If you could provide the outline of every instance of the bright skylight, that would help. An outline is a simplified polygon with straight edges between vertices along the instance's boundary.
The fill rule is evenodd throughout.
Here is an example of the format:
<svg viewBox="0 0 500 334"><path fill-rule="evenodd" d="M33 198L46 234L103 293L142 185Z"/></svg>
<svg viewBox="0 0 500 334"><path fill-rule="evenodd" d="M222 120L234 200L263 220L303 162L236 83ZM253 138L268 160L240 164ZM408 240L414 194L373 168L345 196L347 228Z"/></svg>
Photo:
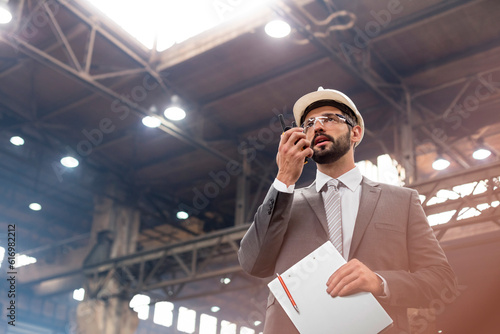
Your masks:
<svg viewBox="0 0 500 334"><path fill-rule="evenodd" d="M33 257L28 256L24 254L16 254L15 257L15 261L14 268L17 268L32 264L37 262L37 259ZM5 248L1 247L0 248L0 268L5 255Z"/></svg>
<svg viewBox="0 0 500 334"><path fill-rule="evenodd" d="M484 193L488 190L486 180L482 180L478 182L473 182L455 186L451 190L443 189L439 190L434 197L430 198L426 205L432 205L445 202L449 200L456 200L465 196L476 195ZM500 201L493 201L490 203L482 203L478 204L474 207L465 207L460 210L455 220L460 220L479 216L483 210L485 210L496 207L500 204ZM442 212L428 216L428 221L431 226L448 223L456 212L456 210L452 210L450 211Z"/></svg>
<svg viewBox="0 0 500 334"><path fill-rule="evenodd" d="M441 212L436 214L430 215L427 217L430 226L433 226L447 223L452 218L456 211L457 210L449 210L451 211Z"/></svg>
<svg viewBox="0 0 500 334"><path fill-rule="evenodd" d="M259 8L274 0L240 0L236 1L218 0L189 0L175 1L143 0L139 2L134 0L87 0L148 48L153 49L155 37L157 35L157 50L162 51L218 25L241 15L247 14L252 10Z"/></svg>
<svg viewBox="0 0 500 334"><path fill-rule="evenodd" d="M473 182L456 186L454 186L452 190L442 189L437 192L435 197L431 198L427 203L427 205L432 205L444 202L448 200L455 200L465 196L481 194L487 191L486 181L483 180L478 182Z"/></svg>
<svg viewBox="0 0 500 334"><path fill-rule="evenodd" d="M25 266L36 263L37 261L37 259L33 257L25 255L26 254L16 254L14 267L17 268Z"/></svg>
<svg viewBox="0 0 500 334"><path fill-rule="evenodd" d="M398 162L390 157L391 156L387 154L377 156L377 164L375 165L370 161L367 160L356 162L356 164L360 171L362 175L374 181L400 186L403 185L404 173L403 169L398 169Z"/></svg>

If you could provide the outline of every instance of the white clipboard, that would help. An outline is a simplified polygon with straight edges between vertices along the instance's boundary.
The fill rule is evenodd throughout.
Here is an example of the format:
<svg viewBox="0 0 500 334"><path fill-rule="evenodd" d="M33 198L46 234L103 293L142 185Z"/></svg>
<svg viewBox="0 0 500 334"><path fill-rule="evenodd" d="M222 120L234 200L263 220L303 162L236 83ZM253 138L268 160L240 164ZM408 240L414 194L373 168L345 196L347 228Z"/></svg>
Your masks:
<svg viewBox="0 0 500 334"><path fill-rule="evenodd" d="M331 274L346 262L330 241L328 241L280 275L282 278L299 309L300 314L295 310L277 277L267 285L295 326L301 334L360 334L373 334L378 333L391 324L392 320L371 293L359 293L349 296L332 298L326 291L326 283Z"/></svg>

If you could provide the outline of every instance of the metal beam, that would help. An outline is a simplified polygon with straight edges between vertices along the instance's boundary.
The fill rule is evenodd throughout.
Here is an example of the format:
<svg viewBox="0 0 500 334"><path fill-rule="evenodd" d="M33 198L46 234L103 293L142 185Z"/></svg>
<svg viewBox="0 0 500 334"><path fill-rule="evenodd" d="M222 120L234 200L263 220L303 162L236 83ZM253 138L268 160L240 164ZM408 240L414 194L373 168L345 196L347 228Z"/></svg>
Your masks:
<svg viewBox="0 0 500 334"><path fill-rule="evenodd" d="M221 100L237 94L241 94L257 86L272 80L276 80L285 75L289 76L298 71L303 70L304 67L310 66L327 58L322 54L314 54L306 58L302 58L292 64L288 63L245 81L243 81L221 92L219 92L200 98L200 104L205 108Z"/></svg>
<svg viewBox="0 0 500 334"><path fill-rule="evenodd" d="M77 71L53 57L40 50L16 36L11 36L13 41L0 37L0 40L14 47L19 47L22 52L58 71L78 81L94 91L111 100L117 100L128 106L133 113L140 118L147 116L156 116L151 112L141 107L127 98L111 90L105 86L97 82L83 73ZM162 123L159 128L185 143L196 147L212 154L225 162L235 161L223 153L211 147L205 143L190 136L171 122L160 117Z"/></svg>
<svg viewBox="0 0 500 334"><path fill-rule="evenodd" d="M304 13L305 9L292 3L279 2L281 4L272 6L278 14L288 20L297 31L304 36L308 41L327 54L334 62L338 64L354 77L360 80L360 82L393 107L400 113L405 114L406 112L405 108L397 101L396 101L382 90L379 85L375 84L380 80L368 76L355 67L353 63L341 56L339 52L335 50L322 38L318 38L313 32L311 27L314 23L309 20L308 17L309 13ZM379 82L382 84L388 84L385 82ZM308 24L304 24L303 21L308 22Z"/></svg>
<svg viewBox="0 0 500 334"><path fill-rule="evenodd" d="M63 48L70 62L74 68L78 71L82 71L82 68L73 50L61 28L54 15L54 14L46 1L43 5L50 19L50 25L59 42L63 44L64 48Z"/></svg>
<svg viewBox="0 0 500 334"><path fill-rule="evenodd" d="M474 208L478 205L486 203L490 203L495 200L500 201L500 188L489 192L474 195L470 195L462 197L458 199L451 199L444 202L425 206L424 209L426 215L430 215L453 210L459 211L461 209L465 207Z"/></svg>
<svg viewBox="0 0 500 334"><path fill-rule="evenodd" d="M145 116L156 116L150 111L142 108L130 100L96 81L100 79L133 74L144 72L156 79L164 91L179 94L173 87L166 85L166 79L160 77L159 73L151 68L148 62L93 20L88 18L75 6L62 0L60 4L83 21L91 29L84 57L85 61L84 67L71 61L69 66L45 52L32 45L15 35L11 35L9 39L0 38L7 43L18 48L25 54L78 81L95 93L110 99L119 101L128 106L132 113L141 118ZM142 68L133 69L93 76L88 73L92 59L95 37L97 32L135 61ZM187 144L211 154L225 162L240 163L221 151L216 149L208 143L185 132L174 124L160 117L162 123L160 129ZM73 60L72 51L62 30L57 28L58 24L55 18L52 14L51 19L56 34L69 53L69 59ZM94 94L56 111L46 116L46 119L55 116L87 101L93 99ZM46 7L47 12L51 9Z"/></svg>
<svg viewBox="0 0 500 334"><path fill-rule="evenodd" d="M308 18L311 15L303 8L281 2L281 6L274 6L275 10L282 16L292 21L297 30L305 36L307 40L326 52L334 61L340 65L374 92L393 107L399 113L403 115L407 114L407 109L401 104L405 100L400 93L405 90L405 86L399 75L394 71L390 65L384 62L383 63L400 82L401 86L398 92L394 90L392 95L385 93L385 90L395 85L384 82L383 77L373 75L366 75L371 71L360 71L352 62L345 59L335 50L322 39L317 37L312 30L311 26L315 24ZM464 168L468 168L471 165L458 152L454 150L446 143L435 139L427 129L421 129L426 135L435 140L436 145L447 151L452 153L454 159ZM445 6L445 10L433 8L425 15L429 15L433 12L436 16L456 9ZM414 107L421 109L424 108L417 103L412 103ZM412 96L406 96L407 103L412 100ZM393 96L401 96L401 101L399 101ZM296 18L297 13L302 14ZM369 45L367 45L367 53L369 50ZM473 2L475 3L480 2L481 0ZM309 24L303 24L304 21Z"/></svg>
<svg viewBox="0 0 500 334"><path fill-rule="evenodd" d="M498 177L500 174L500 162L495 162L490 164L471 168L466 170L449 174L438 179L429 180L424 182L417 182L409 185L410 188L416 189L419 193L428 197L436 192L440 189L450 189L455 186L458 185L491 178Z"/></svg>
<svg viewBox="0 0 500 334"><path fill-rule="evenodd" d="M414 68L411 72L405 74L405 79L410 79L414 78L419 75L421 75L430 70L433 71L438 71L445 66L454 63L458 63L462 61L483 55L498 48L500 43L500 38L497 38L487 43L487 44L472 48L470 48L462 52L452 54L448 56L432 62L427 62L423 65L419 67Z"/></svg>
<svg viewBox="0 0 500 334"><path fill-rule="evenodd" d="M500 201L500 161L489 165L472 168L445 176L445 177L411 185L409 186L414 189L427 198L423 202L423 208L427 216L430 215L453 210L457 210L449 222L442 224L433 226L434 231L438 232L440 239L449 229L477 224L488 222L496 222L500 217L500 206L484 209L478 216L469 218L462 219L458 215L463 208L476 208L477 205L485 203L489 204L495 201ZM437 204L429 205L429 200L434 197L439 191L444 189L452 191L454 187L461 185L482 181L486 181L486 191L482 193L476 194L472 193L466 196L462 196L457 199L449 199Z"/></svg>
<svg viewBox="0 0 500 334"><path fill-rule="evenodd" d="M136 288L141 287L141 292L161 287L194 281L243 270L239 267L225 267L224 263L229 255L235 260L236 253L231 243L241 241L249 225L244 225L199 236L189 240L171 244L161 247L107 260L96 264L90 265L78 270L74 270L42 278L25 283L25 285L32 285L51 280L74 275L93 275L106 274L110 271L125 268L139 277L138 269L144 261L149 263L150 271L141 273L145 280L138 283ZM180 265L171 265L178 262L176 258L186 258L191 259L194 255L197 259L194 271L184 268ZM164 275L169 272L176 274L165 280ZM170 263L169 267L159 272L164 263ZM184 274L185 269L194 272L193 276ZM160 273L162 278L155 281L152 279ZM210 254L204 257L200 254ZM216 263L216 266L209 266Z"/></svg>
<svg viewBox="0 0 500 334"><path fill-rule="evenodd" d="M97 93L113 100L117 100L127 105L134 114L141 118L144 116L155 116L151 112L139 106L132 101L96 81L96 79L84 72L80 66L69 66L36 47L25 41L14 34L8 38L0 37L1 40L15 48L19 48L24 53L38 61L45 64L59 72L64 74L78 81ZM74 6L66 1L57 2L75 15L90 27L116 46L137 63L146 72L158 82L165 92L180 95L177 91L171 87L167 87L165 83L166 79L161 77L159 73L153 70L147 61L133 51L108 31L86 16ZM226 162L234 160L219 151L214 149L202 141L194 138L172 123L162 118L162 124L159 128L180 140L210 153ZM61 29L56 29L56 35L60 34L59 38L62 38L67 41ZM89 37L89 47L93 48L92 38L94 38L92 32ZM52 24L57 25L56 17L51 17L53 20ZM91 58L89 50L86 56L88 61ZM50 7L46 10L50 12ZM86 63L86 67L90 66Z"/></svg>

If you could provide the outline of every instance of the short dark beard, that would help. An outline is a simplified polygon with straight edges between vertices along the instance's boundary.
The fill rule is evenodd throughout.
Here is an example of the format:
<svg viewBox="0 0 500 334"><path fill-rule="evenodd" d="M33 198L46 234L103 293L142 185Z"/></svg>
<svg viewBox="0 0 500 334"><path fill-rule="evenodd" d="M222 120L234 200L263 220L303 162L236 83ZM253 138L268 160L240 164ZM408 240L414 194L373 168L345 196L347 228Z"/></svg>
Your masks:
<svg viewBox="0 0 500 334"><path fill-rule="evenodd" d="M332 143L331 148L321 147L320 146L319 151L315 150L315 145L312 146L314 152L312 158L317 164L329 164L333 163L337 161L347 153L350 149L351 144L350 141L350 130L346 134L341 136L336 140L332 137L326 134L320 132L314 135L313 144L318 136L324 136L329 139Z"/></svg>

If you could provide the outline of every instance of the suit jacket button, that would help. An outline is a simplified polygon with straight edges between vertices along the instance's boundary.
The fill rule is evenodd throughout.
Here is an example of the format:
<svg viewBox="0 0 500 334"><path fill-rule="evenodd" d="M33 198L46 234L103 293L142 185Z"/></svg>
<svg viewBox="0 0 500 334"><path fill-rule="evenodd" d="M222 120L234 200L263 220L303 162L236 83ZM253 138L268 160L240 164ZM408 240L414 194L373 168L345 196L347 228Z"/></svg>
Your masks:
<svg viewBox="0 0 500 334"><path fill-rule="evenodd" d="M270 199L269 201L268 208L268 215L271 215L275 201L274 199Z"/></svg>

